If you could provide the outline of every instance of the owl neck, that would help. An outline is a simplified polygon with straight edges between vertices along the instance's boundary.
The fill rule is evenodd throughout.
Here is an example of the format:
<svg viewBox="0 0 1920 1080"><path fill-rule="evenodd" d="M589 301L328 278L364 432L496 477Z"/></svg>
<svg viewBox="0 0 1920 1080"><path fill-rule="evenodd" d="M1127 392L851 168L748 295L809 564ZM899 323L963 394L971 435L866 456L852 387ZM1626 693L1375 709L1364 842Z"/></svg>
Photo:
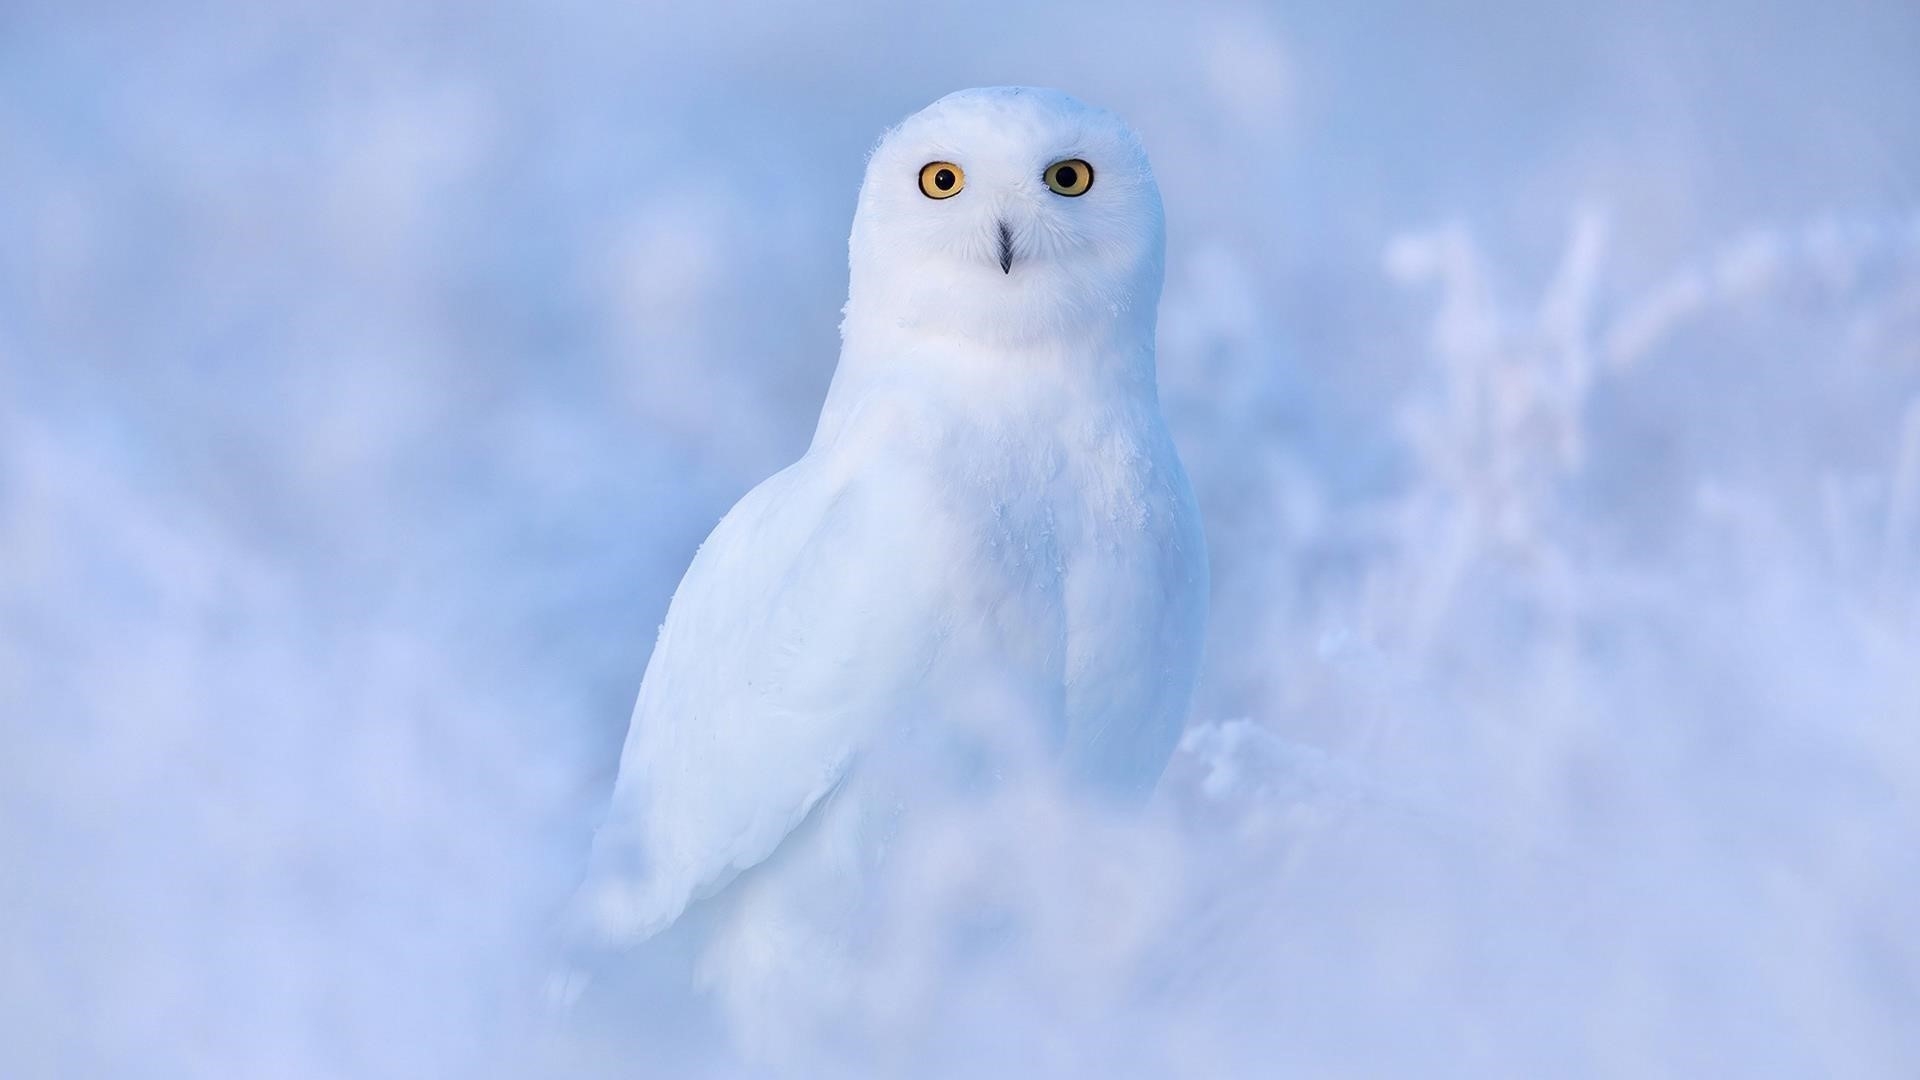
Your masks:
<svg viewBox="0 0 1920 1080"><path fill-rule="evenodd" d="M939 406L941 412L991 425L1001 419L1019 423L1041 413L1083 405L1126 403L1157 411L1152 319L1113 318L1104 326L1082 326L1078 332L1012 341L983 341L975 337L920 327L881 324L860 319L851 304L843 331L843 350L816 431L814 446L832 442L848 414L861 406L896 397Z"/></svg>

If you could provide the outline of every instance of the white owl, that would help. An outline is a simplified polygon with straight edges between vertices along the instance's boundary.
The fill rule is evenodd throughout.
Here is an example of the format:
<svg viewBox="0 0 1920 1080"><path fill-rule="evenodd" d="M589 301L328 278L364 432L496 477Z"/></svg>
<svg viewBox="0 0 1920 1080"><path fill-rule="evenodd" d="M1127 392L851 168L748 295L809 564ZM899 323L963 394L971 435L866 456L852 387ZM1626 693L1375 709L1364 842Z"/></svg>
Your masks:
<svg viewBox="0 0 1920 1080"><path fill-rule="evenodd" d="M608 816L597 836L581 909L599 940L627 945L653 936L757 863L815 886L845 885L899 842L901 810L937 795L960 799L1036 762L1077 788L1133 799L1149 793L1177 741L1197 675L1207 606L1208 564L1197 506L1156 400L1154 336L1165 246L1161 198L1140 141L1118 118L1051 89L995 88L954 92L889 131L871 155L854 217L841 358L810 447L801 459L756 487L725 516L699 551L675 594L639 691ZM752 968L774 965L776 904L736 903L705 971L741 999Z"/></svg>

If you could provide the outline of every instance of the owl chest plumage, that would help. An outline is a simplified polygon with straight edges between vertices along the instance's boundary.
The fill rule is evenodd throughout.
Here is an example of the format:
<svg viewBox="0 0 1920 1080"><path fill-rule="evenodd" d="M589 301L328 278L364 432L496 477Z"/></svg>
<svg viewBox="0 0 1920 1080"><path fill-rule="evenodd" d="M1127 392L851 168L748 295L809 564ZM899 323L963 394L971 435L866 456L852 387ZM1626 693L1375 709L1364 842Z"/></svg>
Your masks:
<svg viewBox="0 0 1920 1080"><path fill-rule="evenodd" d="M911 556L936 591L941 635L927 662L925 684L933 711L963 716L970 725L995 714L1038 735L1072 770L1102 786L1128 792L1149 787L1173 747L1197 660L1207 578L1191 493L1151 401L1091 398L1035 401L1027 411L972 412L965 402L922 401L881 406L883 431L859 452L914 490L900 505L901 525L927 544Z"/></svg>

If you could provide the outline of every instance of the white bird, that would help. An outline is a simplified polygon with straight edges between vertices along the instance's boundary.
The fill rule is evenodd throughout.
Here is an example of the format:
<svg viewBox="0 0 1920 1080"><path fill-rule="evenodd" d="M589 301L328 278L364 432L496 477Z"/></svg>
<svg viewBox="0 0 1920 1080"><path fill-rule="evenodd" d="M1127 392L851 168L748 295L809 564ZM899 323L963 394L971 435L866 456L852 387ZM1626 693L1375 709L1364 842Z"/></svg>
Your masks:
<svg viewBox="0 0 1920 1080"><path fill-rule="evenodd" d="M691 563L668 611L640 689L606 823L597 834L581 910L603 943L637 944L781 849L811 843L819 850L809 882L841 881L885 857L902 805L989 786L1026 761L1067 778L1068 784L1137 799L1161 772L1178 739L1199 667L1209 580L1205 545L1192 491L1160 412L1155 384L1154 324L1162 284L1164 225L1158 189L1139 139L1115 116L1050 89L994 88L954 92L901 123L872 152L850 236L843 348L815 435L802 458L749 492L720 522ZM760 957L764 927L735 926L733 957ZM836 829L795 831L829 800ZM769 918L766 905L737 906L736 921Z"/></svg>

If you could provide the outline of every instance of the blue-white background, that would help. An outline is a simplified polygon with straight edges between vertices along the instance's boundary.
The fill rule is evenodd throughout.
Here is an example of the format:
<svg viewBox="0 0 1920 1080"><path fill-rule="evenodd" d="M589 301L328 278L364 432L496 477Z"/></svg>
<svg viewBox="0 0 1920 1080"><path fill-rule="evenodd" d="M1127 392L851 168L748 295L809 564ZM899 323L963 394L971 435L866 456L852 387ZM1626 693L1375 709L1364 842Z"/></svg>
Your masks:
<svg viewBox="0 0 1920 1080"><path fill-rule="evenodd" d="M735 497L801 452L836 355L847 230L866 150L885 127L952 88L1003 83L1054 85L1127 116L1144 135L1164 189L1170 239L1160 358L1163 398L1207 515L1216 578L1208 670L1183 747L1144 820L1024 824L1000 859L1039 929L991 969L954 967L937 947L904 947L874 981L938 1022L946 1063L1095 1075L1907 1075L1920 1071L1920 105L1920 11L1911 4L908 4L10 3L0 6L0 1073L9 1076L538 1076L554 1057L614 1076L731 1063L697 1030L677 1045L557 1033L533 1004L549 919L577 873L656 625L693 548ZM896 1065L927 1051L894 1021Z"/></svg>

